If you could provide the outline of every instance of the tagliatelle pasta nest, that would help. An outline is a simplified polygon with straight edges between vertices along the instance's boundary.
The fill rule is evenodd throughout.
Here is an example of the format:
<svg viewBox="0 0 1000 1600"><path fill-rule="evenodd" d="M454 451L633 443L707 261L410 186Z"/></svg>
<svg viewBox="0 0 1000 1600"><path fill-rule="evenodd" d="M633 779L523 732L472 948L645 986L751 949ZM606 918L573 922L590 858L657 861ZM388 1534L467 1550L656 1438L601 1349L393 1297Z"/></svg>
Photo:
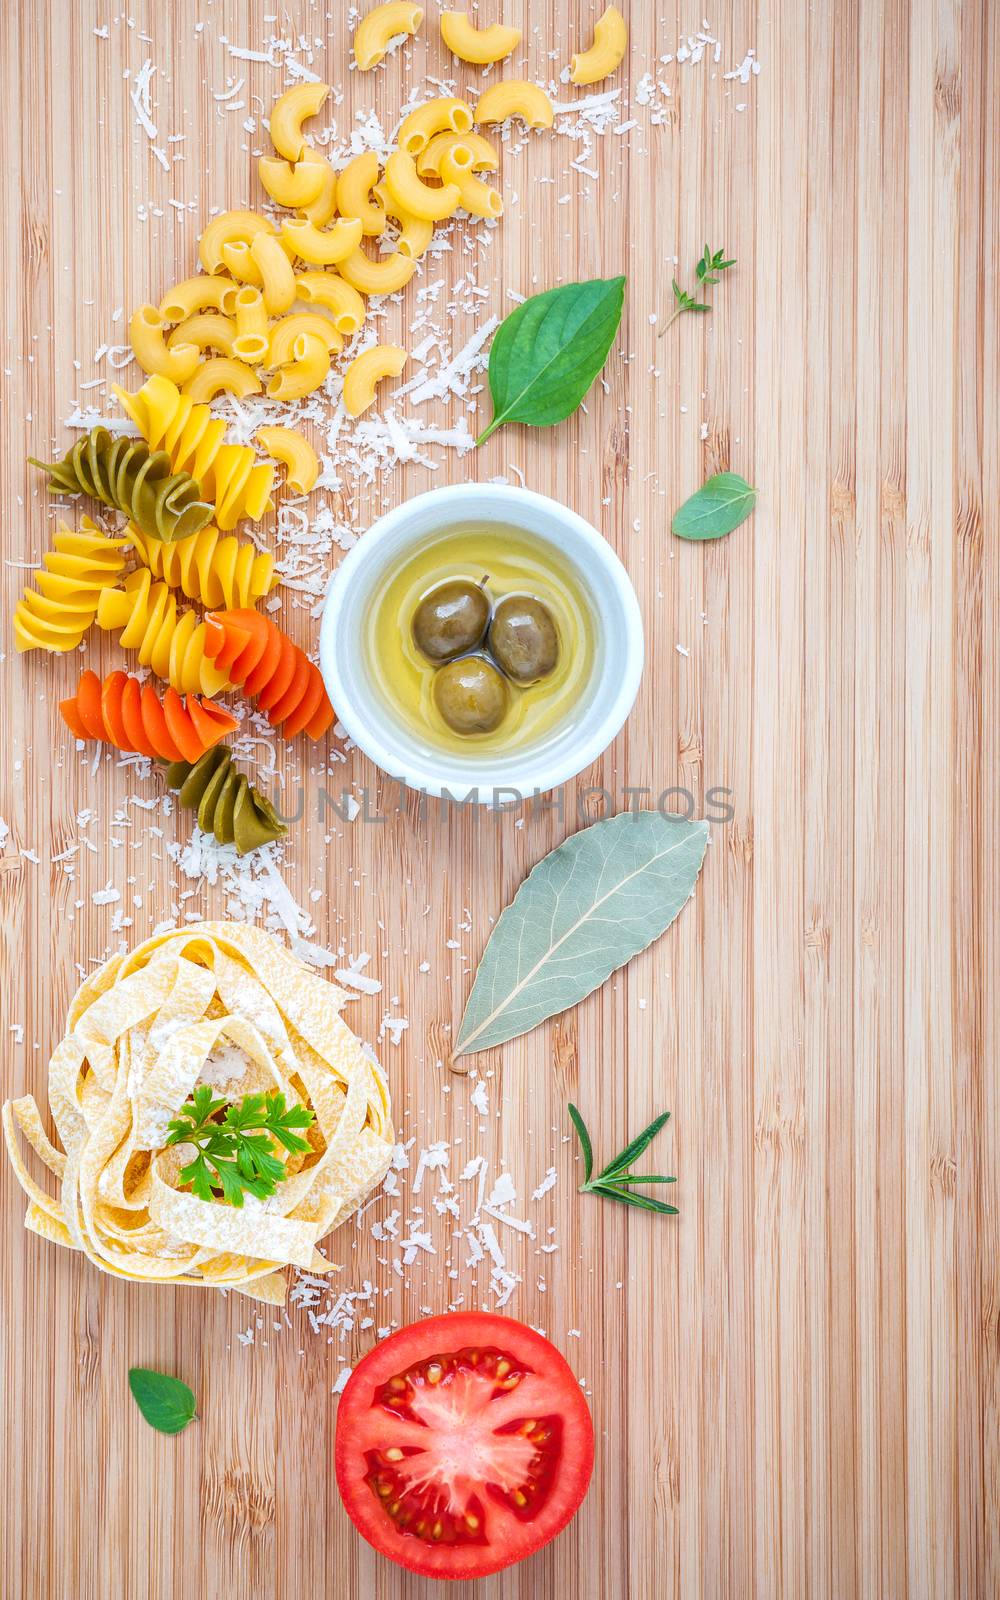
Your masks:
<svg viewBox="0 0 1000 1600"><path fill-rule="evenodd" d="M388 1091L383 1075L339 1014L347 995L297 960L269 934L250 926L216 921L153 936L127 956L116 955L80 987L70 1007L66 1035L50 1059L48 1094L62 1152L49 1141L33 1096L6 1102L2 1119L10 1159L30 1202L24 1225L44 1238L84 1252L99 1269L130 1280L237 1289L277 1305L284 1301L286 1265L321 1273L335 1270L316 1244L352 1212L387 1172L393 1144ZM280 1089L290 1107L303 1102L314 1114L305 1154L288 1156L285 1176L269 1200L246 1194L242 1208L199 1199L178 1182L189 1147L167 1144L168 1126L200 1081L231 1100ZM18 1129L61 1184L58 1199L46 1194L33 1180L21 1155Z"/></svg>

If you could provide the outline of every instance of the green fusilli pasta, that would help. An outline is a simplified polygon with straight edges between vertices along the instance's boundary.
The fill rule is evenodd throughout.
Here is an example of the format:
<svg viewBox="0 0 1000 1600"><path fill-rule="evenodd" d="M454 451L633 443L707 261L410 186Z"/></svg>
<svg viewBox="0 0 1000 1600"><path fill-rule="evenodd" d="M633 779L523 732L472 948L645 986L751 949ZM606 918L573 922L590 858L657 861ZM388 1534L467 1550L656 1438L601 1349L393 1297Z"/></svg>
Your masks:
<svg viewBox="0 0 1000 1600"><path fill-rule="evenodd" d="M215 508L203 499L201 486L188 472L174 472L167 452L151 450L146 441L112 435L106 428L98 426L75 444L61 461L48 463L29 458L30 463L49 473L50 487L60 493L84 493L125 514L145 535L169 543L200 531L211 521Z"/></svg>
<svg viewBox="0 0 1000 1600"><path fill-rule="evenodd" d="M176 762L169 764L166 770L166 779L170 788L178 791L181 804L196 810L198 823L203 832L213 834L221 844L235 843L238 854L243 855L267 843L284 837L288 831L269 800L234 767L231 748L220 744L207 751L196 763Z"/></svg>

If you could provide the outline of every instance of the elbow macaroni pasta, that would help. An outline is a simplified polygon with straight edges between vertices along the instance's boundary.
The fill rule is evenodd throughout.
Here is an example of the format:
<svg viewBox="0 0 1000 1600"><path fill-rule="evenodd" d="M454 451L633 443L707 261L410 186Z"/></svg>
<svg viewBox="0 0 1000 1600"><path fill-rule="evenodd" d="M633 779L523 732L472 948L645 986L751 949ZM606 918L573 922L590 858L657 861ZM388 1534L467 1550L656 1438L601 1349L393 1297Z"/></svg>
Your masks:
<svg viewBox="0 0 1000 1600"><path fill-rule="evenodd" d="M541 88L528 80L509 80L488 87L476 103L475 124L501 123L513 116L519 116L530 128L551 128L554 120L552 102Z"/></svg>
<svg viewBox="0 0 1000 1600"><path fill-rule="evenodd" d="M364 231L360 218L341 216L324 230L317 229L313 223L303 218L285 220L283 224L283 234L297 256L311 265L335 265L344 259L359 246Z"/></svg>
<svg viewBox="0 0 1000 1600"><path fill-rule="evenodd" d="M239 361L254 365L260 364L267 356L269 347L268 326L268 317L261 291L251 286L244 286L237 295L236 310L236 320L237 336L234 342L232 353Z"/></svg>
<svg viewBox="0 0 1000 1600"><path fill-rule="evenodd" d="M343 337L330 319L313 312L297 312L280 319L271 325L268 364L271 368L283 366L294 359L293 347L297 338L305 333L322 340L330 354L341 352L343 348Z"/></svg>
<svg viewBox="0 0 1000 1600"><path fill-rule="evenodd" d="M291 261L280 239L270 235L259 234L250 245L251 254L260 275L264 304L269 315L278 315L288 310L295 300L295 280Z"/></svg>
<svg viewBox="0 0 1000 1600"><path fill-rule="evenodd" d="M478 132L470 131L462 134L440 133L433 138L425 150L417 159L417 170L420 175L438 174L444 154L460 144L471 150L473 157L471 171L496 171L499 166L499 156L494 147Z"/></svg>
<svg viewBox="0 0 1000 1600"><path fill-rule="evenodd" d="M196 402L209 402L221 393L228 392L239 398L246 398L250 395L260 393L262 386L259 378L252 368L237 359L228 357L215 357L201 364L192 378L182 385L182 392Z"/></svg>
<svg viewBox="0 0 1000 1600"><path fill-rule="evenodd" d="M625 55L628 37L625 21L620 11L613 5L607 7L595 25L592 43L586 51L575 54L571 62L571 82L580 85L593 84L608 76L617 69Z"/></svg>
<svg viewBox="0 0 1000 1600"><path fill-rule="evenodd" d="M408 114L403 120L399 128L396 141L399 149L415 159L424 151L432 138L440 132L465 133L473 128L473 114L471 109L463 100L453 97L440 97L426 102Z"/></svg>
<svg viewBox="0 0 1000 1600"><path fill-rule="evenodd" d="M299 296L308 303L324 306L333 313L334 326L341 334L350 337L361 328L365 315L365 303L360 293L341 276L337 273L316 271L297 274L296 279Z"/></svg>
<svg viewBox="0 0 1000 1600"><path fill-rule="evenodd" d="M375 193L385 208L388 215L394 217L399 225L399 231L395 249L401 254L416 260L423 255L433 239L433 223L428 219L415 217L394 201L385 189L384 182L376 186Z"/></svg>
<svg viewBox="0 0 1000 1600"><path fill-rule="evenodd" d="M301 161L307 146L302 130L303 121L319 112L329 92L329 86L322 83L301 82L285 92L272 107L269 122L271 140L280 156L293 163Z"/></svg>
<svg viewBox="0 0 1000 1600"><path fill-rule="evenodd" d="M313 488L319 475L319 462L315 452L308 440L297 430L279 425L257 429L256 441L261 448L286 467L286 485L301 494L306 494ZM245 606L247 601L234 603ZM234 602L226 602L231 607Z"/></svg>
<svg viewBox="0 0 1000 1600"><path fill-rule="evenodd" d="M339 264L339 272L349 285L361 293L372 295L382 295L396 292L405 286L416 269L416 260L397 251L376 261L371 260L360 247L352 255Z"/></svg>
<svg viewBox="0 0 1000 1600"><path fill-rule="evenodd" d="M162 300L159 309L161 317L168 323L176 323L204 311L214 311L232 315L238 284L222 276L198 275L178 283Z"/></svg>
<svg viewBox="0 0 1000 1600"><path fill-rule="evenodd" d="M364 71L370 70L383 59L392 40L401 36L415 34L423 17L422 8L402 0L388 0L388 3L377 6L362 19L354 32L354 53L357 66Z"/></svg>
<svg viewBox="0 0 1000 1600"><path fill-rule="evenodd" d="M122 552L127 546L127 540L109 538L87 517L78 533L62 525L55 534L53 548L43 557L43 569L34 576L35 589L26 588L14 611L13 626L16 648L19 653L34 649L63 653L75 649L95 620L101 591L119 583L125 564Z"/></svg>
<svg viewBox="0 0 1000 1600"><path fill-rule="evenodd" d="M212 696L231 686L228 678L205 653L207 626L193 611L178 611L176 599L166 583L154 583L149 569L140 568L126 578L121 587L103 589L98 601L97 625L107 631L120 631L120 643L124 649L136 651L141 664L180 693L199 693Z"/></svg>
<svg viewBox="0 0 1000 1600"><path fill-rule="evenodd" d="M195 345L177 344L172 348L167 345L164 334L164 321L158 309L151 305L142 305L133 313L129 329L131 345L138 364L148 374L161 374L178 383L184 383L195 372L200 360L199 350Z"/></svg>
<svg viewBox="0 0 1000 1600"><path fill-rule="evenodd" d="M384 231L385 215L381 207L372 202L371 193L378 178L379 166L378 159L374 152L368 151L355 156L340 173L337 180L336 205L341 216L345 218L355 217L361 220L364 236L378 236Z"/></svg>
<svg viewBox="0 0 1000 1600"><path fill-rule="evenodd" d="M513 52L521 38L521 30L496 23L482 29L477 28L466 13L455 11L442 11L440 15L440 30L443 41L449 50L460 59L470 64L487 65L500 60Z"/></svg>
<svg viewBox="0 0 1000 1600"><path fill-rule="evenodd" d="M322 159L292 163L281 158L261 157L258 162L258 171L261 182L268 195L278 204L293 209L308 205L316 200L323 186L324 178Z"/></svg>
<svg viewBox="0 0 1000 1600"><path fill-rule="evenodd" d="M206 272L212 274L221 272L225 264L224 249L237 242L249 245L258 233L275 233L274 225L266 219L252 212L234 210L225 213L211 221L202 234L199 243L199 259Z"/></svg>
<svg viewBox="0 0 1000 1600"><path fill-rule="evenodd" d="M496 219L503 213L503 202L500 194L473 175L474 153L464 141L460 140L448 150L442 153L439 170L442 180L457 187L460 197L460 205L468 214Z"/></svg>
<svg viewBox="0 0 1000 1600"><path fill-rule="evenodd" d="M385 168L385 185L392 198L411 215L434 221L442 220L452 215L460 200L460 191L455 183L445 183L435 190L418 176L413 157L398 149L388 157Z"/></svg>
<svg viewBox="0 0 1000 1600"><path fill-rule="evenodd" d="M256 546L233 535L223 537L216 526L210 525L198 533L168 545L150 538L131 525L127 531L127 538L153 576L207 607L226 606L250 607L270 592L276 582L273 555L269 552L258 552Z"/></svg>
<svg viewBox="0 0 1000 1600"><path fill-rule="evenodd" d="M324 157L319 156L314 152L307 150L307 159L321 163L323 170L321 187L315 200L309 204L299 208L302 216L318 228L324 227L336 215L337 205L337 173L331 163Z"/></svg>
<svg viewBox="0 0 1000 1600"><path fill-rule="evenodd" d="M352 418L359 416L374 403L377 383L387 376L399 377L408 359L407 352L399 346L375 345L356 357L346 368L343 383L343 401L345 409Z"/></svg>
<svg viewBox="0 0 1000 1600"><path fill-rule="evenodd" d="M220 312L208 312L195 313L177 325L171 332L167 340L168 349L173 349L178 345L194 346L200 352L211 348L229 356L233 354L233 342L237 334L237 323Z"/></svg>
<svg viewBox="0 0 1000 1600"><path fill-rule="evenodd" d="M329 348L325 341L311 332L297 334L292 342L291 360L275 371L267 386L267 397L285 402L301 398L317 389L324 381L329 372L331 361Z"/></svg>

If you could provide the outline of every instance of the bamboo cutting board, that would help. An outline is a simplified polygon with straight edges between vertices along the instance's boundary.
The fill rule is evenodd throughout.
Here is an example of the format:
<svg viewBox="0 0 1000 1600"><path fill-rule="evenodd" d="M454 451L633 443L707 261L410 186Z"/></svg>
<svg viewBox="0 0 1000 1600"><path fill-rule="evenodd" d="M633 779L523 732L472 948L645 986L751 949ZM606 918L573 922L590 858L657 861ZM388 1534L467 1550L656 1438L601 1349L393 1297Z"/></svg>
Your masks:
<svg viewBox="0 0 1000 1600"><path fill-rule="evenodd" d="M355 1029L374 1040L387 1011L410 1027L379 1045L406 1135L481 1149L526 1194L550 1164L559 1178L536 1212L558 1251L524 1250L510 1312L548 1331L586 1384L599 1440L594 1486L573 1526L541 1556L478 1589L481 1596L979 1599L1000 1589L997 1482L1000 1130L996 831L998 558L997 383L998 8L985 0L766 0L715 7L721 60L657 64L703 17L634 0L625 84L635 128L598 138L575 173L579 144L539 137L503 179L509 210L480 276L493 310L561 278L629 274L621 345L582 414L552 433L501 432L479 455L405 468L375 489L349 484L339 511L357 525L433 483L502 474L564 500L603 529L634 577L648 628L647 676L627 730L554 810L498 823L405 805L356 751L342 779L383 821L319 824L307 759L288 757L308 802L284 868L290 889L310 904L320 942L369 952L384 989L352 1005ZM261 1318L245 1299L120 1285L21 1231L22 1198L3 1163L3 1593L12 1597L411 1597L439 1592L378 1560L343 1515L330 1469L338 1374L370 1346L372 1332L316 1336L303 1310ZM372 80L349 75L346 7L246 0L138 1L126 18L104 0L17 0L3 9L2 437L6 616L49 535L52 510L23 456L69 443L64 421L77 401L101 404L110 372L97 347L124 341L129 310L193 269L196 236L212 210L259 201L250 154L284 73L228 52L283 35L349 95L338 116L375 103L390 121L413 76L445 68L430 10L420 42ZM136 776L106 762L92 778L61 734L55 707L80 663L15 656L8 631L3 671L3 1078L6 1092L38 1091L79 973L169 915L226 913L222 891L185 882L148 828L115 821ZM489 1115L473 1110L470 1080L449 1072L449 1038L491 923L532 864L573 828L585 786L651 791L730 789L734 815L714 836L695 898L666 937L564 1020L479 1059ZM677 1175L678 1220L619 1213L578 1194L566 1099L578 1101L609 1154L660 1108L673 1112L656 1165ZM725 465L761 487L754 520L727 540L700 548L669 537L669 514L707 473ZM336 1236L352 1284L372 1280L385 1322L444 1308L456 1285L422 1264L400 1282L362 1229ZM130 1363L177 1371L199 1394L201 1420L176 1440L148 1431L124 1388ZM589 32L596 8L510 0L503 15L524 22L532 75L549 76ZM707 318L684 317L660 342L651 323L708 240L739 260ZM136 123L129 94L146 59L156 66L153 101L169 173ZM639 83L654 68L672 91L656 124ZM763 69L748 85L723 77L753 45ZM284 615L303 644L317 626L295 596ZM488 1299L460 1258L460 1290ZM87 660L120 661L106 639Z"/></svg>

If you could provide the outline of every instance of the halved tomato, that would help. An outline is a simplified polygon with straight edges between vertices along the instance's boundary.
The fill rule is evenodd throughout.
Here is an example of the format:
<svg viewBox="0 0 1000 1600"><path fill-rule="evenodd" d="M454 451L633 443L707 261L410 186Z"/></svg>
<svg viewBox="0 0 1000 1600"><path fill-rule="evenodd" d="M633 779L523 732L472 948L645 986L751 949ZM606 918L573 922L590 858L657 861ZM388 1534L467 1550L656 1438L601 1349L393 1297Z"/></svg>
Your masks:
<svg viewBox="0 0 1000 1600"><path fill-rule="evenodd" d="M529 1556L551 1540L572 1518L584 1498L593 1468L594 1434L589 1409L569 1365L549 1341L514 1319L486 1313L451 1313L409 1325L379 1344L359 1363L340 1398L335 1451L337 1484L352 1522L375 1549L413 1572L441 1578L468 1579L488 1575Z"/></svg>

